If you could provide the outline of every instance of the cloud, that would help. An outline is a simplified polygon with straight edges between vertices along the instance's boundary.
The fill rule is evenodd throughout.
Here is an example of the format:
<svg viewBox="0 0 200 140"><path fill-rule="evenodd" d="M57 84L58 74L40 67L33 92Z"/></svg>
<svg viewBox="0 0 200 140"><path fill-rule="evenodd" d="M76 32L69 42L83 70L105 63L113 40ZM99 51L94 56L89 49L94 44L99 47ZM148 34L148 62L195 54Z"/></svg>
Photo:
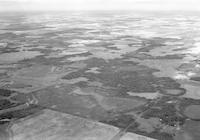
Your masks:
<svg viewBox="0 0 200 140"><path fill-rule="evenodd" d="M0 10L200 10L199 5L200 7L200 3L199 0L0 0Z"/></svg>

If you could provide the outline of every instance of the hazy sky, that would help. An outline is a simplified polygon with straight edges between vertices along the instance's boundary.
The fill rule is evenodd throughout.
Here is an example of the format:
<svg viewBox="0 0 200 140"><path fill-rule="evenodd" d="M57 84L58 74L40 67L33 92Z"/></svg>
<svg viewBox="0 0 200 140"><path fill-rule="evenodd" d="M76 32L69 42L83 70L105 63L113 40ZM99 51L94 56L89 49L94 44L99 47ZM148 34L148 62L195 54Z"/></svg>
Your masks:
<svg viewBox="0 0 200 140"><path fill-rule="evenodd" d="M0 0L0 11L21 10L193 10L191 11L196 10L200 11L200 0Z"/></svg>

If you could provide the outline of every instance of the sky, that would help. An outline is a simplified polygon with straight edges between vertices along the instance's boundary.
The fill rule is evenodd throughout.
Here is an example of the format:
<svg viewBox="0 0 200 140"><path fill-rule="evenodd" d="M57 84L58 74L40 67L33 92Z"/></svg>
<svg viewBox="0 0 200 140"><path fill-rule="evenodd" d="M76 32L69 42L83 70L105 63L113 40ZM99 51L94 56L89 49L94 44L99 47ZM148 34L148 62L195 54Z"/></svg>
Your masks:
<svg viewBox="0 0 200 140"><path fill-rule="evenodd" d="M200 0L0 0L0 11L35 11L40 10L49 11L53 11L74 10L152 10L150 11L164 10L168 11L175 10L181 10L186 11L184 10L193 11L200 11Z"/></svg>

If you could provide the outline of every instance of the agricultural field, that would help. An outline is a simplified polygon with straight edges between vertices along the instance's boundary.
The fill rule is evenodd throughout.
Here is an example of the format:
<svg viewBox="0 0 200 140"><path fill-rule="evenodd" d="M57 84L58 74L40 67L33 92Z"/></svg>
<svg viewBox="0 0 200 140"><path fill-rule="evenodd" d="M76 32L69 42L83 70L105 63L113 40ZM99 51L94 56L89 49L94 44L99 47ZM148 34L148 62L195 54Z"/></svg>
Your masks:
<svg viewBox="0 0 200 140"><path fill-rule="evenodd" d="M29 137L37 134L44 137L52 133L62 130L63 135L65 127L69 127L67 120L75 122L70 127L79 130L77 126L79 123L69 119L65 114L67 114L101 123L100 127L106 125L106 131L111 132L115 132L121 130L130 134L134 133L159 140L199 140L200 136L200 15L165 14L125 12L117 13L111 11L106 13L98 12L78 12L70 13L66 12L48 13L20 13L0 15L0 137L4 140L8 140L12 137L21 140L25 140ZM103 133L99 128L95 127L93 134L96 135L97 131ZM88 122L87 127L90 131L94 124ZM86 134L85 130L81 128L81 134L85 136ZM44 130L52 128L52 132ZM73 133L66 137L72 138ZM48 139L55 139L54 135L50 138ZM84 122L79 124L86 125ZM41 131L37 130L38 126ZM115 128L111 130L111 126ZM34 138L39 139L39 136Z"/></svg>

